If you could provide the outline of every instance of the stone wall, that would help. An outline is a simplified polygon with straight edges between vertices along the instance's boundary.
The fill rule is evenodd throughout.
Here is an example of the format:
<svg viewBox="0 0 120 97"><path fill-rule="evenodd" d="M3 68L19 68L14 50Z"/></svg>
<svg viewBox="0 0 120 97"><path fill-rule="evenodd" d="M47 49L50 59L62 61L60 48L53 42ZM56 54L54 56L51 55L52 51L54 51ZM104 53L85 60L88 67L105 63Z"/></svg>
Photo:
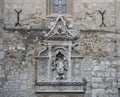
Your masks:
<svg viewBox="0 0 120 97"><path fill-rule="evenodd" d="M110 39L111 34L109 34L106 32L93 32L87 33L85 32L81 34L79 39L78 42L80 45L79 49L84 58L82 70L82 77L87 80L87 90L85 94L84 93L85 97L90 97L87 95L91 95L91 97L118 97L118 87L117 83L118 77L117 79L119 72L118 74L119 59L117 62L114 56L115 45L114 40L112 37ZM36 46L38 43L33 39L37 36L32 33L28 32L24 33L22 32L18 33L17 31L9 33L9 31L6 33L4 33L4 43L5 59L2 65L1 66L1 77L3 81L1 79L1 85L3 85L2 93L4 93L5 97L26 97L26 95L29 97L37 97L38 94L35 94L35 88L34 90L35 82L35 75L34 58L34 54ZM28 37L26 41L25 38ZM33 36L30 35L32 34Z"/></svg>
<svg viewBox="0 0 120 97"><path fill-rule="evenodd" d="M56 97L56 95L60 97L119 97L118 88L120 88L120 50L119 52L120 47L119 22L120 22L119 13L119 9L120 9L119 5L120 1L118 0L103 0L74 0L73 5L73 15L66 16L66 19L68 27L74 30L79 32L79 38L76 42L80 45L78 49L83 57L84 57L82 69L82 77L87 81L86 92L85 94L76 95L72 94L36 94L35 91L35 50L40 48L38 46L42 41L42 37L39 35L45 30L38 30L44 27L47 28L51 28L55 20L55 16L47 17L46 12L46 0L4 0L4 14L0 13L0 17L2 14L4 18L4 24L0 24L0 97ZM22 26L15 27L15 23L17 22L17 15L15 9L18 11L22 9L22 11L20 14L20 23ZM105 11L106 9L106 13L104 15L104 26L100 27L102 20L101 15L98 10ZM4 26L8 29L3 29ZM37 40L38 36L40 38Z"/></svg>
<svg viewBox="0 0 120 97"><path fill-rule="evenodd" d="M74 25L75 28L84 29L99 29L114 30L115 28L116 21L115 20L116 11L115 8L115 1L113 0L99 0L99 2L94 0L81 0L83 1L78 0L74 0L73 3L73 13L72 15L68 15L68 23L72 25ZM4 0L5 5L4 10L4 15L5 23L7 27L13 28L17 20L17 15L15 11L15 9L18 11L22 9L22 11L20 14L20 22L23 28L41 28L41 23L44 23L41 21L47 22L48 27L50 22L51 22L48 17L47 12L46 13L47 8L45 0L38 0L34 1L34 0L27 1L27 0L23 2L23 1L18 0L14 0L14 2L11 0ZM104 27L100 27L102 20L101 13L100 15L99 9L102 13L105 9L106 11L104 15L104 19L105 25L106 26L105 28L103 24L102 26ZM51 19L57 15L50 15ZM12 21L14 22L11 22Z"/></svg>

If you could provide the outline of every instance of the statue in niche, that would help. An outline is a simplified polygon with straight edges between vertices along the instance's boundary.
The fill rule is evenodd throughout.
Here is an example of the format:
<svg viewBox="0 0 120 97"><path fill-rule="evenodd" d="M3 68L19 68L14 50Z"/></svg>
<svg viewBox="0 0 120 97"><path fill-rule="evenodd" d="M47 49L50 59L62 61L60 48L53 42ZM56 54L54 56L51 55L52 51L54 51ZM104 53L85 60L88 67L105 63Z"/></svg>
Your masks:
<svg viewBox="0 0 120 97"><path fill-rule="evenodd" d="M55 69L57 74L56 75L56 79L65 79L66 77L66 71L68 70L66 66L66 62L67 63L65 58L64 57L63 53L62 55L61 52L59 52L56 56L55 61L54 59L53 67L52 71L55 71Z"/></svg>

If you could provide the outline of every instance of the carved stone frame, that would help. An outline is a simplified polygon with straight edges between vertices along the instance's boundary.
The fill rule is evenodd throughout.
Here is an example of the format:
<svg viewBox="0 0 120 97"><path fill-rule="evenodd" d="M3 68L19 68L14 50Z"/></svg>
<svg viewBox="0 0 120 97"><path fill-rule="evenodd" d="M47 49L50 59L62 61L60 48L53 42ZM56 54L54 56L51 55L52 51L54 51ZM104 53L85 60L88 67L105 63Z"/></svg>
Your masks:
<svg viewBox="0 0 120 97"><path fill-rule="evenodd" d="M71 93L69 92L80 93L84 93L86 90L86 82L87 81L83 80L82 73L82 62L83 58L77 48L78 44L74 42L77 40L77 35L76 33L74 37L71 33L75 33L70 31L71 30L66 28L64 17L61 15L59 15L57 19L56 20L55 24L48 33L47 33L43 36L45 40L43 41L46 43L41 43L45 45L38 51L38 65L37 72L36 89L36 93L43 93L50 92L48 93L62 92Z"/></svg>

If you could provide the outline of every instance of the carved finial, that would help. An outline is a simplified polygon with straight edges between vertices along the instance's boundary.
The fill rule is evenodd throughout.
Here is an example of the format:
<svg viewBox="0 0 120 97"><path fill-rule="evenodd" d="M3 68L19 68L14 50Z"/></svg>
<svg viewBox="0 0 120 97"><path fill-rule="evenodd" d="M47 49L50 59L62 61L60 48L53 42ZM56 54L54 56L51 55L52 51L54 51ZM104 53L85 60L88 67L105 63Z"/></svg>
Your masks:
<svg viewBox="0 0 120 97"><path fill-rule="evenodd" d="M59 8L58 9L58 13L61 14L62 14L62 0L58 0Z"/></svg>

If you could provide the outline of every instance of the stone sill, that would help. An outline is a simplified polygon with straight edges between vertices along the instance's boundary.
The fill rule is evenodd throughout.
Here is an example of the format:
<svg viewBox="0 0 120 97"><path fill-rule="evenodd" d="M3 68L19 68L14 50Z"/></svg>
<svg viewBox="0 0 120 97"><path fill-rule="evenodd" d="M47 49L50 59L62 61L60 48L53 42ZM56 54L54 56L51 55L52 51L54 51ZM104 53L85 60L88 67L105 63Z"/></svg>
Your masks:
<svg viewBox="0 0 120 97"><path fill-rule="evenodd" d="M44 90L38 91L40 90L37 91L36 89L36 93L85 93L85 91L81 90L61 90L63 91L59 90L52 90L54 91L50 90Z"/></svg>
<svg viewBox="0 0 120 97"><path fill-rule="evenodd" d="M47 18L57 18L59 15L60 14L54 13L47 15ZM73 18L73 16L69 14L62 14L64 17L69 18Z"/></svg>

